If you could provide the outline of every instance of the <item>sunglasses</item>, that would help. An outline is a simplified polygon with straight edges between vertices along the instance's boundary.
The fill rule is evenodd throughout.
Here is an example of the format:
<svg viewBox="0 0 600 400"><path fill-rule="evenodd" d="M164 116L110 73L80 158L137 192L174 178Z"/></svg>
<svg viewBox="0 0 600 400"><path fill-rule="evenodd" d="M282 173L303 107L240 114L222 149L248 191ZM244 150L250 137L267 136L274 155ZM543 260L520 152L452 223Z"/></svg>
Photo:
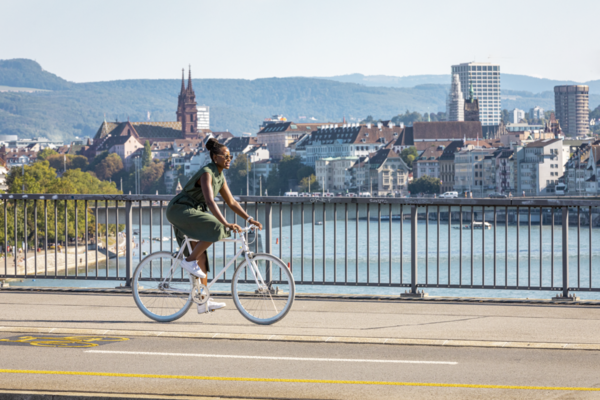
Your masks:
<svg viewBox="0 0 600 400"><path fill-rule="evenodd" d="M222 157L227 161L233 160L232 159L232 158L230 154L226 155L222 155L220 154L217 156Z"/></svg>

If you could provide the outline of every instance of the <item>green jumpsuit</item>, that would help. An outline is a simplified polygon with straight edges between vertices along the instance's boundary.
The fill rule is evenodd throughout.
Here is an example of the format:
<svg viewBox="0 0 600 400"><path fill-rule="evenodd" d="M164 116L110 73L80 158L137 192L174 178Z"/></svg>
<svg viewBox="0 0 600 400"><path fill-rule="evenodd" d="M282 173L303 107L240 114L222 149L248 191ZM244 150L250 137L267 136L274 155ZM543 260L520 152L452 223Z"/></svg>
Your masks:
<svg viewBox="0 0 600 400"><path fill-rule="evenodd" d="M167 207L166 216L169 221L173 226L177 241L180 247L184 242L184 235L191 239L213 243L230 236L230 233L225 230L225 226L214 216L209 211L201 187L198 183L202 175L209 173L212 178L212 183L213 193L215 196L220 192L225 180L223 173L220 173L215 163L211 162L194 174L186 184L182 191L172 199ZM184 249L186 256L189 255L187 249Z"/></svg>

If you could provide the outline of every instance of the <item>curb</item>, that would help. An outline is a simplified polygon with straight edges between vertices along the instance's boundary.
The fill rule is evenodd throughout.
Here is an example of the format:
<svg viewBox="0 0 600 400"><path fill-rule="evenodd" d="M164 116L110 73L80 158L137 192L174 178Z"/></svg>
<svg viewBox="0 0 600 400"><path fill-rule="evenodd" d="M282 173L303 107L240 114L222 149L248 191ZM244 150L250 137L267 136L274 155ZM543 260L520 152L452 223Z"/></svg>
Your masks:
<svg viewBox="0 0 600 400"><path fill-rule="evenodd" d="M502 348L558 350L577 350L600 351L600 343L596 344L590 343L555 343L500 341L488 341L428 339L411 339L389 338L359 337L311 336L289 335L271 335L249 334L216 333L178 332L119 330L58 328L45 328L5 326L0 328L0 332L29 333L61 335L59 334L76 335L119 336L162 338L173 338L221 340L269 341L315 343L352 344L425 346L446 347Z"/></svg>
<svg viewBox="0 0 600 400"><path fill-rule="evenodd" d="M600 300L569 300L498 298L461 297L428 296L420 298L409 298L398 295L379 295L327 294L305 293L296 293L295 299L336 300L361 300L382 301L405 302L447 302L470 303L521 304L570 305L577 305L600 306ZM87 288L65 287L56 288L46 287L12 287L0 287L0 292L28 292L51 293L79 293L102 294L125 294L130 295L132 291L130 288ZM215 291L210 294L219 297L231 297L230 292L223 292Z"/></svg>

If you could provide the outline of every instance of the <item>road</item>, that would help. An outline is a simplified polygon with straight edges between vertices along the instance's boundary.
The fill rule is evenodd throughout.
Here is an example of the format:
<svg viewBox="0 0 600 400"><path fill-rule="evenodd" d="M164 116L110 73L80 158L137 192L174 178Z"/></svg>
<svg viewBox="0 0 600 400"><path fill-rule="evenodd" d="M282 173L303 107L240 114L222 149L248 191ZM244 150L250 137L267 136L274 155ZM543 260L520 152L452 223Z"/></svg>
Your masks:
<svg viewBox="0 0 600 400"><path fill-rule="evenodd" d="M121 342L94 342L95 346L86 348L57 348L32 345L34 335L22 342L11 342L27 335L0 334L0 351L2 358L0 385L3 389L133 394L215 396L245 398L352 399L395 399L407 397L441 399L479 398L494 399L583 399L600 398L600 353L595 351L469 348L446 348L422 346L408 346L242 341L192 339L123 337ZM594 388L599 391L549 390L558 387ZM509 389L492 385L539 387L534 389ZM37 335L44 338L63 337L66 335ZM57 374L39 374L40 371L52 371ZM94 373L115 374L111 376L99 376ZM443 384L437 388L425 384ZM42 343L50 339L36 339ZM77 372L70 376L64 372ZM475 385L487 385L481 389Z"/></svg>

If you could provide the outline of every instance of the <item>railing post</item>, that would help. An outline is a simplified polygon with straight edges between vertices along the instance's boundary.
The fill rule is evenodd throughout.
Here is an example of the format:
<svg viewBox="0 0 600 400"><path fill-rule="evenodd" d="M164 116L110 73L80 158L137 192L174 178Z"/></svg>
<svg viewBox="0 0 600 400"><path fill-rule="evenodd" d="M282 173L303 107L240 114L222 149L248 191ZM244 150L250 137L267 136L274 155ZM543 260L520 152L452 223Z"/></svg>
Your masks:
<svg viewBox="0 0 600 400"><path fill-rule="evenodd" d="M562 293L557 296L552 298L552 300L565 300L574 301L580 299L574 295L570 295L568 290L569 286L569 248L568 250L569 242L568 238L569 220L569 209L566 205L561 208L562 214Z"/></svg>
<svg viewBox="0 0 600 400"><path fill-rule="evenodd" d="M411 288L410 292L405 293L401 294L401 297L418 297L420 298L425 296L424 292L419 293L417 285L418 279L417 247L418 217L418 212L417 205L411 205Z"/></svg>
<svg viewBox="0 0 600 400"><path fill-rule="evenodd" d="M130 200L126 201L126 206L125 210L126 214L125 218L126 230L126 287L131 287L132 272L133 262L133 233L132 210L133 202ZM118 213L118 206L117 211Z"/></svg>
<svg viewBox="0 0 600 400"><path fill-rule="evenodd" d="M411 208L411 293L416 295L417 291L418 268L417 257L417 245L418 211L416 205L412 205Z"/></svg>
<svg viewBox="0 0 600 400"><path fill-rule="evenodd" d="M569 211L568 207L563 206L562 209L562 281L563 289L562 293L564 298L568 298L569 276L569 266L568 243L568 235Z"/></svg>
<svg viewBox="0 0 600 400"><path fill-rule="evenodd" d="M270 255L272 251L272 208L271 203L265 203L265 222L264 226L265 232L265 252ZM271 263L267 261L266 266L266 283L270 286L272 279ZM258 204L255 205L258 206Z"/></svg>

